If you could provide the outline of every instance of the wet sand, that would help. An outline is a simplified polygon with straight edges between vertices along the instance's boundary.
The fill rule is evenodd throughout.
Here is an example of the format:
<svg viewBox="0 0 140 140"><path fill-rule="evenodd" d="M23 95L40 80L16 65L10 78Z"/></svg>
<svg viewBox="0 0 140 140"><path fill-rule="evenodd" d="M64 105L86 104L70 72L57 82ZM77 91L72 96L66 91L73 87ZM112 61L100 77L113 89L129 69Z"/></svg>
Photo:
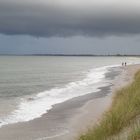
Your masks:
<svg viewBox="0 0 140 140"><path fill-rule="evenodd" d="M40 118L38 118L28 122L20 123L4 126L0 129L0 140L74 140L82 133L83 133L89 128L95 124L98 123L101 118L103 114L111 105L114 94L117 89L131 82L132 82L134 74L139 68L140 70L140 65L134 65L130 66L111 69L111 71L105 75L107 79L110 84L107 86L102 86L100 91L95 93L91 93L87 95L75 98L72 99L63 103L55 105L52 110L51 110L46 114L45 114Z"/></svg>

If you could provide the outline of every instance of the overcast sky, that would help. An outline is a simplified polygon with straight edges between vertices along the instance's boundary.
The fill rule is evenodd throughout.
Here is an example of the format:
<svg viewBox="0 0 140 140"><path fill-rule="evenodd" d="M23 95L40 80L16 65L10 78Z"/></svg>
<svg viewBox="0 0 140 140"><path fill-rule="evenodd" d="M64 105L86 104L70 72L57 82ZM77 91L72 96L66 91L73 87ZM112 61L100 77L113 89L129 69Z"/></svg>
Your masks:
<svg viewBox="0 0 140 140"><path fill-rule="evenodd" d="M21 54L46 53L79 54L118 54L116 53L125 54L140 54L140 0L74 0L0 0L0 53L10 54Z"/></svg>

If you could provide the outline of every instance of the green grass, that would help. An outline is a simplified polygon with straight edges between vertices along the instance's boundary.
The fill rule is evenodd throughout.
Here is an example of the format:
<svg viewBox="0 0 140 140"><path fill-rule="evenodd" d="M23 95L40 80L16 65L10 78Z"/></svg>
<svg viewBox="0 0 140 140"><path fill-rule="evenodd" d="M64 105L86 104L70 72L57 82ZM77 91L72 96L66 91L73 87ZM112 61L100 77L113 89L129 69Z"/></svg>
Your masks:
<svg viewBox="0 0 140 140"><path fill-rule="evenodd" d="M80 136L79 140L104 140L111 139L111 137L116 136L125 128L130 126L130 124L139 114L140 116L140 71L138 71L135 75L135 77L134 82L130 85L121 89L122 90L117 91L116 95L114 98L112 106L108 112L104 115L102 120L99 125L89 130L84 134ZM129 140L140 140L140 124L137 129L132 132L129 137Z"/></svg>

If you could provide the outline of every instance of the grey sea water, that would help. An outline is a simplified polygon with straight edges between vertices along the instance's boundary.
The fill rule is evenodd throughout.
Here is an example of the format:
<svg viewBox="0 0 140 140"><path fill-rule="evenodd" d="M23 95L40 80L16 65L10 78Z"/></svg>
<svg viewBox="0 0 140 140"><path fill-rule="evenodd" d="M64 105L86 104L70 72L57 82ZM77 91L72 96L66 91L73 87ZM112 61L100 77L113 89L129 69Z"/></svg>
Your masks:
<svg viewBox="0 0 140 140"><path fill-rule="evenodd" d="M103 79L104 81L104 76L107 71L108 67L115 66L121 66L121 62L127 62L127 64L131 64L140 63L140 58L130 57L86 57L50 56L0 56L0 118L1 126L6 125L12 123L28 121L38 117L47 112L47 110L51 109L53 105L70 99L78 96L82 96L92 92L96 91L100 84Z"/></svg>

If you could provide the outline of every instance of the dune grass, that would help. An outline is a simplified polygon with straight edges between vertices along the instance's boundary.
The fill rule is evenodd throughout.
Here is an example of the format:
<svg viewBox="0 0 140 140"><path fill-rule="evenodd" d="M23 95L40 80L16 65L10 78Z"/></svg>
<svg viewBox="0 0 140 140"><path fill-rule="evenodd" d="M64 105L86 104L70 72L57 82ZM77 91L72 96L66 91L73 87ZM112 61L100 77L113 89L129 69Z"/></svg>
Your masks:
<svg viewBox="0 0 140 140"><path fill-rule="evenodd" d="M134 124L134 128L133 126L132 129L128 136L128 140L140 140L140 116L138 122Z"/></svg>
<svg viewBox="0 0 140 140"><path fill-rule="evenodd" d="M113 101L112 106L109 111L105 113L102 120L99 125L91 129L87 132L81 136L80 136L79 140L107 140L112 138L110 137L117 136L125 127L129 127L131 122L139 115L140 115L140 71L138 71L135 75L133 83L125 87L118 91L117 90L116 96L115 96ZM140 124L137 128L130 133L129 140L140 140Z"/></svg>

